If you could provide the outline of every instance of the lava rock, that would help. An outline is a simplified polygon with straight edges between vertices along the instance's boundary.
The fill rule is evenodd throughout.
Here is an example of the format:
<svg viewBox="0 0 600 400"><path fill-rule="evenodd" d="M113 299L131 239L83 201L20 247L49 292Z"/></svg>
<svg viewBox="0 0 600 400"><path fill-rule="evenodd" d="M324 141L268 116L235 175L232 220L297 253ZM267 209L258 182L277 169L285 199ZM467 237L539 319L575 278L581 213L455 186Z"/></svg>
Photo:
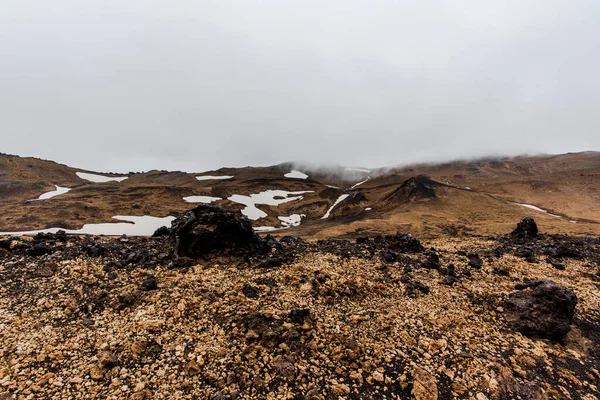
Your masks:
<svg viewBox="0 0 600 400"><path fill-rule="evenodd" d="M473 268L480 269L483 265L483 261L479 255L477 254L468 254L467 256L469 260L469 266Z"/></svg>
<svg viewBox="0 0 600 400"><path fill-rule="evenodd" d="M258 298L259 294L259 289L249 284L245 284L242 289L242 292L246 297L254 299Z"/></svg>
<svg viewBox="0 0 600 400"><path fill-rule="evenodd" d="M423 262L421 266L422 268L431 269L439 269L441 265L440 264L439 256L436 253L432 252L428 252L427 255L427 259Z"/></svg>
<svg viewBox="0 0 600 400"><path fill-rule="evenodd" d="M384 251L381 255L383 262L388 263L394 263L398 260L398 256L396 253L388 251Z"/></svg>
<svg viewBox="0 0 600 400"><path fill-rule="evenodd" d="M396 235L387 235L383 238L379 237L376 237L376 242L384 242L387 246L389 250L397 252L408 253L419 253L424 251L424 247L419 240L415 238L410 234L398 232Z"/></svg>
<svg viewBox="0 0 600 400"><path fill-rule="evenodd" d="M285 261L286 260L282 257L275 255L271 254L266 257L265 257L259 262L258 267L261 268L273 268L281 266Z"/></svg>
<svg viewBox="0 0 600 400"><path fill-rule="evenodd" d="M28 255L33 256L41 256L47 254L52 253L53 249L45 244L41 243L40 243L33 245L27 252Z"/></svg>
<svg viewBox="0 0 600 400"><path fill-rule="evenodd" d="M152 237L163 237L171 235L169 234L171 233L169 228L165 226L163 226L159 228L153 233Z"/></svg>
<svg viewBox="0 0 600 400"><path fill-rule="evenodd" d="M266 254L270 249L265 240L254 232L251 222L245 216L213 206L201 205L187 212L173 221L169 240L173 254L178 257L187 257L195 259L218 253L219 255L226 254L240 256Z"/></svg>
<svg viewBox="0 0 600 400"><path fill-rule="evenodd" d="M572 322L577 302L577 296L573 291L547 279L541 279L529 283L517 285L517 291L510 294L508 299L505 303L505 317L514 330L518 331L528 336L539 337L560 340L570 331L570 326Z"/></svg>
<svg viewBox="0 0 600 400"><path fill-rule="evenodd" d="M303 324L305 319L310 317L310 310L308 309L299 309L297 310L291 310L288 315L288 316L292 322L299 324Z"/></svg>
<svg viewBox="0 0 600 400"><path fill-rule="evenodd" d="M523 239L527 239L534 238L538 236L538 228L536 223L533 218L529 216L524 216L520 221L515 229L511 233L511 235L517 238Z"/></svg>
<svg viewBox="0 0 600 400"><path fill-rule="evenodd" d="M405 284L407 292L410 296L415 296L419 294L420 293L426 294L430 293L430 288L426 285L418 281L410 279L407 279L406 282L402 282Z"/></svg>
<svg viewBox="0 0 600 400"><path fill-rule="evenodd" d="M141 290L146 291L156 290L158 287L157 281L154 275L150 274L148 274L143 281L141 286Z"/></svg>
<svg viewBox="0 0 600 400"><path fill-rule="evenodd" d="M555 268L559 270L564 270L566 269L565 265L559 262L551 262L550 264Z"/></svg>

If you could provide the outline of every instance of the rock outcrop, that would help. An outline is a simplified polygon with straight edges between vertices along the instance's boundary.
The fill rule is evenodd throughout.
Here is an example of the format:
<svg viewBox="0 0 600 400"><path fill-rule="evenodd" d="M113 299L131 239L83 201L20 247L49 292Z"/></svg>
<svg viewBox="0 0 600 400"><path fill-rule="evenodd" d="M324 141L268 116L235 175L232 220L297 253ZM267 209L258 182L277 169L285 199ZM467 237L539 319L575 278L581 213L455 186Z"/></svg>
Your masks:
<svg viewBox="0 0 600 400"><path fill-rule="evenodd" d="M534 219L529 216L524 216L520 221L515 229L511 233L511 235L517 238L523 239L527 239L534 238L538 236L538 228L536 223Z"/></svg>
<svg viewBox="0 0 600 400"><path fill-rule="evenodd" d="M236 212L231 212L217 207L202 205L187 212L173 221L169 241L173 255L177 257L185 257L196 259L215 254L224 255L246 256L265 255L270 249L266 241L254 232L251 222L244 216Z"/></svg>
<svg viewBox="0 0 600 400"><path fill-rule="evenodd" d="M518 291L511 293L505 304L505 317L512 327L525 335L560 340L570 331L578 296L571 290L547 279L541 279L529 283L517 285Z"/></svg>

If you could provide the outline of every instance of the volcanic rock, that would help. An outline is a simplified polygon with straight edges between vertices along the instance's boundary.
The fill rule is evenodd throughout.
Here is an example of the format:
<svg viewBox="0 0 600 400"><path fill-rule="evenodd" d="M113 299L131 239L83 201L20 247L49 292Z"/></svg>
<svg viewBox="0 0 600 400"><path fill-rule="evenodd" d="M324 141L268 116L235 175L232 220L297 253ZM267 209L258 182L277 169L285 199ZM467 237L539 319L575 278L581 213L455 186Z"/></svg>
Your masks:
<svg viewBox="0 0 600 400"><path fill-rule="evenodd" d="M511 233L511 235L517 238L523 239L527 239L534 238L538 236L538 228L536 223L533 218L529 216L524 216L520 221L515 229Z"/></svg>
<svg viewBox="0 0 600 400"><path fill-rule="evenodd" d="M544 338L556 339L560 340L569 332L577 301L577 296L572 290L559 285L547 279L541 279L529 283L517 285L516 289L520 291L511 293L505 304L505 317L514 330L518 331L528 336L538 336Z"/></svg>
<svg viewBox="0 0 600 400"><path fill-rule="evenodd" d="M396 235L387 235L383 238L379 239L379 242L383 242L389 250L397 252L410 253L418 253L424 251L424 248L418 239L415 238L410 234L398 232Z"/></svg>
<svg viewBox="0 0 600 400"><path fill-rule="evenodd" d="M187 212L173 221L169 241L171 245L173 254L178 257L189 257L195 259L216 254L224 254L240 256L265 254L270 249L263 239L254 232L251 222L244 216L217 207L202 205Z"/></svg>
<svg viewBox="0 0 600 400"><path fill-rule="evenodd" d="M384 202L391 203L406 203L421 199L432 199L436 197L435 188L441 184L432 180L428 177L420 174L419 176L413 177L407 180L399 187L384 197Z"/></svg>
<svg viewBox="0 0 600 400"><path fill-rule="evenodd" d="M163 226L159 228L153 233L152 237L160 237L169 236L170 234L170 230L168 227L164 226Z"/></svg>

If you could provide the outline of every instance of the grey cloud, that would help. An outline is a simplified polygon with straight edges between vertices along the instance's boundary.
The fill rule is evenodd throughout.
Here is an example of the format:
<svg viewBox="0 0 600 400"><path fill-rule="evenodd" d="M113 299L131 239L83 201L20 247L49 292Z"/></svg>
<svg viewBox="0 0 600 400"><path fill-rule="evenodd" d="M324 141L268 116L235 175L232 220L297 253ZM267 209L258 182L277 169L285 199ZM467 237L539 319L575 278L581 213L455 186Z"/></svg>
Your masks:
<svg viewBox="0 0 600 400"><path fill-rule="evenodd" d="M145 170L155 168L197 171L227 166L268 165L296 159L314 163L374 167L458 158L534 152L554 153L600 149L600 47L600 4L596 1L382 1L333 0L328 2L280 0L256 2L226 0L193 2L143 1L139 0L41 1L3 0L0 4L0 124L5 152L43 157L86 168L104 171Z"/></svg>

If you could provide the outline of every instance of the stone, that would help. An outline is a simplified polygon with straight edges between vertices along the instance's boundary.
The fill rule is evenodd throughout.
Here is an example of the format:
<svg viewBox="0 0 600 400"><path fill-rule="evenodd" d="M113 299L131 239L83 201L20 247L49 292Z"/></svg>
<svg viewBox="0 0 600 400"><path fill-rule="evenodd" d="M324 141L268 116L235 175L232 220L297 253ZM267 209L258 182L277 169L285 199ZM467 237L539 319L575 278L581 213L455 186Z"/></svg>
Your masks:
<svg viewBox="0 0 600 400"><path fill-rule="evenodd" d="M569 331L574 315L577 302L577 296L573 291L547 279L543 279L516 286L517 291L510 294L504 308L505 317L514 330L518 331L527 336L535 336L552 339L562 340Z"/></svg>
<svg viewBox="0 0 600 400"><path fill-rule="evenodd" d="M419 366L416 366L412 369L411 373L413 380L413 385L412 394L416 400L438 400L438 393L437 382L436 378L427 371Z"/></svg>

